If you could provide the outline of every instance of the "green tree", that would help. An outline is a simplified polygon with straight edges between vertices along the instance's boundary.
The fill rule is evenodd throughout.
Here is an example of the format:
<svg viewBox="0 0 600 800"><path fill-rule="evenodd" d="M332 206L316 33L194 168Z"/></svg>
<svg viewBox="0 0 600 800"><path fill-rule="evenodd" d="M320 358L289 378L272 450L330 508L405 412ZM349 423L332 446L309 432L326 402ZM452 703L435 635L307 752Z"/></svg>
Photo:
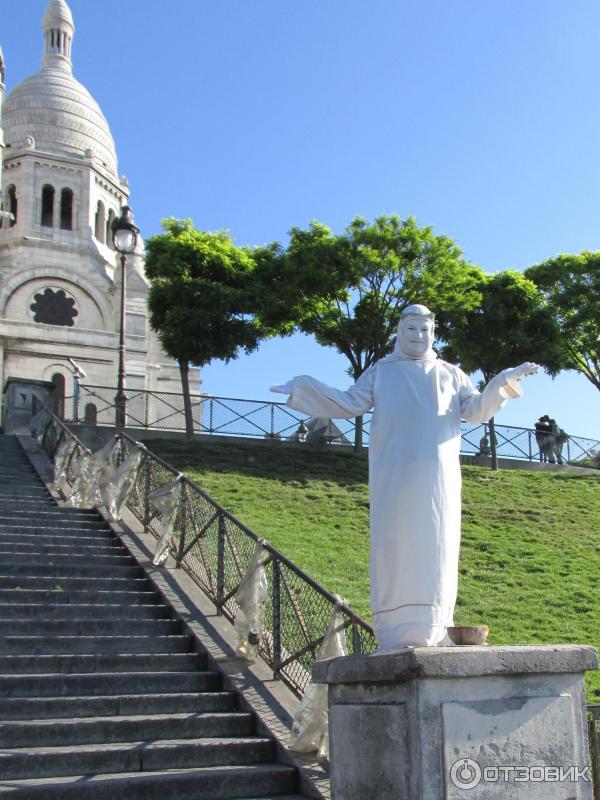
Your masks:
<svg viewBox="0 0 600 800"><path fill-rule="evenodd" d="M563 254L531 267L524 274L537 285L544 297L560 328L562 349L564 354L563 368L580 372L600 391L600 252L584 252L578 255Z"/></svg>
<svg viewBox="0 0 600 800"><path fill-rule="evenodd" d="M189 219L180 220L172 218L162 221L164 232L151 237L146 242L146 273L150 281L149 304L151 325L157 331L163 349L179 363L184 401L187 437L194 433L189 385L189 365L205 366L215 359L228 361L237 357L240 351L251 352L256 348L264 333L255 317L251 314L254 261L249 251L235 246L227 232L206 233L195 228Z"/></svg>
<svg viewBox="0 0 600 800"><path fill-rule="evenodd" d="M461 323L452 327L447 333L448 342L442 350L442 357L453 363L459 362L462 369L469 374L481 370L483 377L481 389L497 374L504 369L529 361L540 363L551 374L555 374L561 369L562 359L558 327L545 305L544 300L534 283L518 272L509 270L482 277L479 287L482 299L478 307L467 313ZM496 439L493 417L489 422L492 459L492 469L497 469Z"/></svg>
<svg viewBox="0 0 600 800"><path fill-rule="evenodd" d="M334 347L349 360L348 374L355 380L377 360L391 352L401 309L411 303L424 303L435 309L442 335L447 325L458 322L464 313L478 303L480 297L476 286L482 271L462 260L460 249L449 237L434 234L432 227L419 227L414 218L382 215L370 223L362 217L355 218L343 233L335 235L322 223L312 222L307 229L291 228L287 251L272 245L269 253L262 251L264 259L259 269L263 276L260 282L273 286L276 279L280 288L277 294L269 293L270 306L261 313L268 324L313 334L320 344ZM355 446L362 446L362 419L357 418Z"/></svg>

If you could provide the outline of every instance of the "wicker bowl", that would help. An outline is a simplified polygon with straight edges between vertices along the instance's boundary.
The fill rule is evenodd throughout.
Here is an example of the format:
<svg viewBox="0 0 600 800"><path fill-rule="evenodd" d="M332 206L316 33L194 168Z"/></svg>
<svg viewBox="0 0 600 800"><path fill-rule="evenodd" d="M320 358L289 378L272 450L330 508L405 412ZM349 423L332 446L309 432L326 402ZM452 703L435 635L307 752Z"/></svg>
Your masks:
<svg viewBox="0 0 600 800"><path fill-rule="evenodd" d="M450 627L447 629L449 638L456 645L481 645L485 643L489 632L489 626L485 625L477 626L466 626Z"/></svg>

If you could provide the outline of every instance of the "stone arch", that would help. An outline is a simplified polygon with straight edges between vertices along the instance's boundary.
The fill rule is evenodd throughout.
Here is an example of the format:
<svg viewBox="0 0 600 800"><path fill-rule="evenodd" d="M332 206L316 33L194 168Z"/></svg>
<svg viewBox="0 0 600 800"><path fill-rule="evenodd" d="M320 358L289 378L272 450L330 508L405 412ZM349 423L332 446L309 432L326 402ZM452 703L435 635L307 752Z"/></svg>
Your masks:
<svg viewBox="0 0 600 800"><path fill-rule="evenodd" d="M74 194L72 189L68 187L64 187L61 191L60 198L60 228L64 230L73 230L73 206Z"/></svg>
<svg viewBox="0 0 600 800"><path fill-rule="evenodd" d="M47 227L53 227L54 223L54 210L55 188L50 184L44 184L41 193L41 204L40 225Z"/></svg>
<svg viewBox="0 0 600 800"><path fill-rule="evenodd" d="M66 380L64 374L61 372L54 372L51 377L51 382L54 386L53 399L53 411L60 419L64 419L65 411L66 387Z"/></svg>
<svg viewBox="0 0 600 800"><path fill-rule="evenodd" d="M106 215L105 206L101 199L99 200L96 207L95 220L95 236L98 241L105 243L106 227Z"/></svg>
<svg viewBox="0 0 600 800"><path fill-rule="evenodd" d="M8 185L6 192L6 203L2 205L2 210L5 210L12 214L12 218L6 224L7 227L11 227L15 225L17 221L18 207L18 203L16 185L13 183ZM0 228L3 227L3 221L0 216Z"/></svg>
<svg viewBox="0 0 600 800"><path fill-rule="evenodd" d="M58 361L52 361L44 365L40 376L42 380L52 383L55 387L52 409L57 416L61 416L58 412L62 409L62 417L67 410L66 405L68 398L73 392L73 382L71 370L67 367L65 363ZM58 406L62 403L61 409Z"/></svg>
<svg viewBox="0 0 600 800"><path fill-rule="evenodd" d="M77 275L75 279L72 273L56 268L34 268L20 272L7 281L0 291L0 317L6 317L7 308L14 295L28 284L32 284L43 281L48 284L55 282L65 283L69 291L77 298L78 293L83 293L95 308L100 320L100 329L112 332L114 328L113 321L113 310L108 298L104 297L101 290L88 280ZM81 328L86 328L85 319L80 322Z"/></svg>
<svg viewBox="0 0 600 800"><path fill-rule="evenodd" d="M84 423L90 425L97 425L98 410L96 404L90 402L86 404L84 410Z"/></svg>
<svg viewBox="0 0 600 800"><path fill-rule="evenodd" d="M111 208L107 216L106 223L106 244L111 250L115 250L112 235L112 224L116 216L115 211Z"/></svg>

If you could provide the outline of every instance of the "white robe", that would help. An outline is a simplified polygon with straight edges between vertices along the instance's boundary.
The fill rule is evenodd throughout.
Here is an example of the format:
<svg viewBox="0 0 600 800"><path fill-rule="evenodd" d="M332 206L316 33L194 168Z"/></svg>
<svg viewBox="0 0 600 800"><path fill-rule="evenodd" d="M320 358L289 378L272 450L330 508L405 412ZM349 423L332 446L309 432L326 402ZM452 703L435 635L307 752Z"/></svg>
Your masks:
<svg viewBox="0 0 600 800"><path fill-rule="evenodd" d="M369 482L371 530L371 604L375 632L381 649L385 650L408 645L437 645L446 637L446 627L452 624L457 591L461 514L461 475L459 459L462 419L474 424L489 420L510 397L521 396L520 387L500 374L480 394L459 368L437 359L433 353L426 360L402 359L395 355L376 361L347 392L334 389L308 376L295 377L288 403L290 407L315 417L350 418L364 413L373 407L369 449Z"/></svg>

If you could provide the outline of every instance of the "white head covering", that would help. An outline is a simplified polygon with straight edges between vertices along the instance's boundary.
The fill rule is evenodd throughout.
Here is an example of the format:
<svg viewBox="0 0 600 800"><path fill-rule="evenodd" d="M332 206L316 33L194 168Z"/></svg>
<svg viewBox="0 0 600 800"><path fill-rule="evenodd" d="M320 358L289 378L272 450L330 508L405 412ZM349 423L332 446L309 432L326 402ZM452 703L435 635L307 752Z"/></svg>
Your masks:
<svg viewBox="0 0 600 800"><path fill-rule="evenodd" d="M404 308L401 313L397 333L396 342L392 354L388 356L386 360L426 361L438 359L434 350L430 348L421 354L413 356L404 352L401 348L401 330L408 319L415 318L421 320L425 319L435 325L435 317L432 311L422 304L411 304Z"/></svg>

